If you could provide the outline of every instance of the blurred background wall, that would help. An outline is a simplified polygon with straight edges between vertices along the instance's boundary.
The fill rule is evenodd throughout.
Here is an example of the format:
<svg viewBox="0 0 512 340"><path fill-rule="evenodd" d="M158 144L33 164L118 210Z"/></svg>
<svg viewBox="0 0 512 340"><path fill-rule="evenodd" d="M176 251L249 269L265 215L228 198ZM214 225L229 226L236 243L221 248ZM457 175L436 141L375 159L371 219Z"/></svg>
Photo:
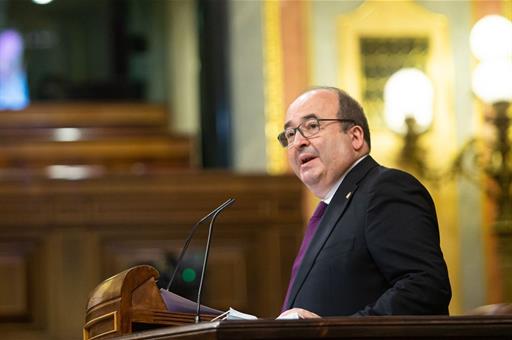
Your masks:
<svg viewBox="0 0 512 340"><path fill-rule="evenodd" d="M363 103L370 122L374 158L382 164L411 171L427 186L437 205L442 247L448 265L453 291L451 314L463 314L478 306L510 300L509 254L502 242L509 237L511 177L510 148L499 154L499 127L509 125L510 107L497 104L510 102L510 97L481 98L472 88L472 77L480 61L471 53L470 34L474 23L488 15L499 15L512 20L512 2L508 0L416 1L296 0L241 1L231 0L55 0L43 5L30 0L0 0L0 32L16 31L24 44L17 63L30 102L17 107L4 106L0 112L2 182L6 199L12 199L12 190L44 178L57 179L48 168L55 165L81 167L83 181L111 176L175 176L177 170L196 173L225 172L226 176L290 176L284 152L276 141L287 105L306 88L319 84L343 88ZM86 226L90 223L87 214L59 227L51 240L26 244L26 237L44 223L36 219L26 233L12 215L19 207L13 203L0 210L4 233L0 240L0 288L9 292L21 282L29 282L10 307L0 308L0 332L14 339L57 339L80 338L86 295L101 280L128 265L126 244L96 242L98 236ZM131 156L110 164L108 157L62 158L54 137L57 132L79 133L90 142L110 138L137 138L138 144L109 144L114 155L127 151ZM403 68L420 71L421 76L398 90L398 103L411 96L427 110L428 119L404 122L415 109L411 106L395 127L385 89L391 76ZM73 306L68 326L57 326L65 314L46 307L57 292L49 293L35 306L28 303L30 289L53 290L52 274L67 284L76 284L79 306ZM229 295L220 303L239 304L249 312L276 313L287 282L287 266L292 262L298 240L286 235L288 242L277 255L286 258L281 268L270 310ZM298 201L299 217L309 215L315 199L304 192L293 198L276 198L275 208L283 205L281 199ZM38 310L35 317L10 318L15 307ZM180 147L188 150L180 167L173 157ZM119 229L108 231L108 240L124 234L122 221ZM177 217L163 214L155 231ZM278 207L268 222L279 230ZM512 40L496 37L495 45L508 47ZM0 58L0 78L7 67L13 63ZM148 156L153 150L165 148L165 156ZM31 192L59 187L51 182ZM116 252L116 264L101 259ZM184 233L173 234L176 250ZM510 143L511 133L506 129L502 143ZM60 257L66 258L62 269L54 268ZM36 272L46 278L41 288L37 282ZM174 224L192 224L195 215ZM157 136L165 136L165 144L154 145ZM259 222L247 221L248 229L258 228ZM34 252L45 256L12 256ZM422 80L428 85L424 97L421 91ZM69 171L61 178L72 184ZM151 259L153 255L139 256L140 261ZM489 89L498 80L485 83ZM205 212L209 204L196 208ZM159 248L158 243L151 243L150 249ZM83 155L72 148L70 154ZM7 81L0 79L0 90Z"/></svg>

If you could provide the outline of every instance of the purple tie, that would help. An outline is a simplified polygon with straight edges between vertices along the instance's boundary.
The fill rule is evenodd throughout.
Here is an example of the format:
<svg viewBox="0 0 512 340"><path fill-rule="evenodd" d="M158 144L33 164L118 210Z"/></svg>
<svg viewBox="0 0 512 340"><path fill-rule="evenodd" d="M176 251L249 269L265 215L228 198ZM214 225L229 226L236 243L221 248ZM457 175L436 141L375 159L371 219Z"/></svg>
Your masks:
<svg viewBox="0 0 512 340"><path fill-rule="evenodd" d="M309 221L303 240L296 258L292 268L291 275L287 292L282 308L282 312L285 310L293 284L305 254L314 235L318 227L320 221L328 205L325 202L321 201L316 208L312 216Z"/></svg>

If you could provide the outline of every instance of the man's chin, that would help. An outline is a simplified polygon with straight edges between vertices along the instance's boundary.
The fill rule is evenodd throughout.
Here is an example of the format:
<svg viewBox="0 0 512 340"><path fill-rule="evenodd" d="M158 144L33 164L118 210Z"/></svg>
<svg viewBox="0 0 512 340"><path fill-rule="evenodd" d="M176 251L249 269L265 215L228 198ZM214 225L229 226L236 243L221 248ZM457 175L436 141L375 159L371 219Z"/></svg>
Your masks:
<svg viewBox="0 0 512 340"><path fill-rule="evenodd" d="M300 177L301 181L307 186L309 187L313 186L317 183L319 182L319 177L317 173L316 173L311 169L301 172Z"/></svg>

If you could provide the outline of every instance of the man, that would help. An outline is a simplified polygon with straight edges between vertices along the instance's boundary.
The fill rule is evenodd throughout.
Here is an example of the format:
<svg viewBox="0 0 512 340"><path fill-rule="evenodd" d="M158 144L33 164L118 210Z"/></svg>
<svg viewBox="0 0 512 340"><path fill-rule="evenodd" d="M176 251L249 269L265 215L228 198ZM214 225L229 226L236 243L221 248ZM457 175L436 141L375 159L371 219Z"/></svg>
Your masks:
<svg viewBox="0 0 512 340"><path fill-rule="evenodd" d="M289 163L295 173L310 191L322 201L314 217L321 220L316 225L311 221L293 268L289 287L283 307L282 318L294 312L301 318L350 315L447 314L451 293L447 269L439 244L439 233L434 204L427 190L413 177L405 172L380 166L369 154L371 147L370 134L366 117L360 105L346 93L336 88L324 87L306 91L288 107L284 129L278 139L287 150Z"/></svg>

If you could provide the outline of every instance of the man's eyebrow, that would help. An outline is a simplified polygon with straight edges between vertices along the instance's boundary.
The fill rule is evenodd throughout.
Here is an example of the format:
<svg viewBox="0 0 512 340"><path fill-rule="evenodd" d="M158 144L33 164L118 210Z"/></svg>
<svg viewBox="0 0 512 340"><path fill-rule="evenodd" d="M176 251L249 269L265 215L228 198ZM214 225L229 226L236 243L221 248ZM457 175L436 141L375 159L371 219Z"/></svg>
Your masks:
<svg viewBox="0 0 512 340"><path fill-rule="evenodd" d="M315 113L311 113L306 115L300 118L302 122L308 119L313 118L318 118L318 117ZM284 129L290 127L291 123L290 121L289 121L284 124Z"/></svg>

